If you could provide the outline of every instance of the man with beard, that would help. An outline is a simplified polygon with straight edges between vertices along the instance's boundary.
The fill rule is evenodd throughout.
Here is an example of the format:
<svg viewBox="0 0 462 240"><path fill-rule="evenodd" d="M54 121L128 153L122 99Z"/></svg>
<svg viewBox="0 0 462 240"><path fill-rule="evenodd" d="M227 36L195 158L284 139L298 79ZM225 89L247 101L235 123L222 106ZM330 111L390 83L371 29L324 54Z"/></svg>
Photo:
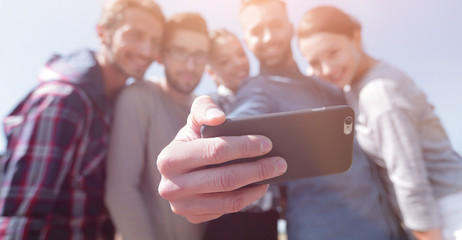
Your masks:
<svg viewBox="0 0 462 240"><path fill-rule="evenodd" d="M121 93L116 104L114 126L112 133L108 164L108 172L106 202L116 227L124 239L150 240L155 239L167 240L196 239L201 239L203 226L189 223L185 218L173 214L167 201L161 198L156 190L160 179L160 175L156 168L156 160L159 153L174 137L178 130L185 124L194 96L193 91L201 79L208 57L210 46L206 22L198 13L180 13L172 16L166 24L163 42L162 58L165 68L165 79L157 81L140 81L129 86Z"/></svg>
<svg viewBox="0 0 462 240"><path fill-rule="evenodd" d="M4 169L1 185L0 204L0 239L114 239L114 230L104 204L105 171L108 143L111 125L113 100L124 86L127 78L142 79L146 70L159 55L165 21L163 13L157 4L150 0L111 0L105 4L97 29L100 45L99 51L82 50L65 57L54 56L43 69L39 76L40 83L13 111L4 121L8 144L7 151L2 161Z"/></svg>
<svg viewBox="0 0 462 240"><path fill-rule="evenodd" d="M405 238L397 220L386 202L383 189L373 165L366 157L359 147L355 143L352 167L346 173L287 182L281 184L286 193L285 217L287 221L288 239L401 239ZM197 124L217 125L223 121L222 117L208 99L202 98L192 107L191 121L159 157L158 165L163 177L159 190L164 197L169 200L174 210L194 222L198 222L218 217L225 213L240 211L253 196L261 194L256 186L251 189L238 187L254 180L246 175L243 164L213 169L227 175L221 178L224 183L214 188L207 184L218 180L198 181L200 173L215 176L211 169L201 169L199 163L233 160L239 154L243 156L258 153L252 147L255 142L265 143L262 139L255 140L255 137L247 136L247 149L241 153L228 154L233 148L236 152L244 141L243 137L225 138L197 139ZM307 77L301 74L293 58L290 44L293 34L293 27L288 19L285 3L280 0L243 0L239 18L244 31L244 39L250 49L260 61L260 75L249 80L237 92L234 109L228 117L260 114L346 104L342 94L338 89L318 79ZM246 166L246 171L262 171L266 174L257 174L259 179L282 172L277 158L273 169L264 165L272 159L263 159ZM192 159L173 152L180 147L188 148L189 153L196 152L198 156ZM209 206L200 205L198 199L206 199L214 204ZM225 141L217 147L213 147L219 141ZM187 165L186 160L196 163ZM188 176L189 182L184 182ZM240 224L236 221L230 224Z"/></svg>
<svg viewBox="0 0 462 240"><path fill-rule="evenodd" d="M374 166L366 157L357 144L354 144L354 158L351 168L345 173L286 182L280 185L284 190L286 203L284 211L288 229L287 233L289 239L390 239L398 239L402 237L397 219L390 215L391 209L389 205L383 202L384 192ZM260 62L260 75L248 81L237 94L234 109L228 117L298 110L304 109L346 104L342 94L338 89L318 79L305 76L300 72L292 55L291 42L294 32L293 24L288 19L285 3L280 0L248 0L243 2L240 12L239 19L243 29L245 42Z"/></svg>

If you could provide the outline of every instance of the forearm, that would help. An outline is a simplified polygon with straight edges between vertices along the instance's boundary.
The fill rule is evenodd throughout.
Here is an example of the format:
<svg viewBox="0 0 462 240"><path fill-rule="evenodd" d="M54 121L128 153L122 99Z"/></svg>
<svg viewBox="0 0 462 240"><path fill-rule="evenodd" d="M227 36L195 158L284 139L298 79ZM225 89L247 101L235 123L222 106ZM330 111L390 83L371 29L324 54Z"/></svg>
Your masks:
<svg viewBox="0 0 462 240"><path fill-rule="evenodd" d="M413 230L420 231L426 231L440 227L440 220L435 200L430 191L424 194L418 194L414 191L408 191L398 190L395 185L395 190L397 197L398 203L401 213L403 217L404 223L407 227Z"/></svg>

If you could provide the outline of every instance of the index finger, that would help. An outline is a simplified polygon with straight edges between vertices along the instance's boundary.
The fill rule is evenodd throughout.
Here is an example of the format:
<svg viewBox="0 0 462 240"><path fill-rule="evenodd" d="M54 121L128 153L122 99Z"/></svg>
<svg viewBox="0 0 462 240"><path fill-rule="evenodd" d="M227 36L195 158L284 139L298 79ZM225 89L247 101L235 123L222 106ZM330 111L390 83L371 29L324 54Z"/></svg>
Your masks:
<svg viewBox="0 0 462 240"><path fill-rule="evenodd" d="M217 164L237 159L255 157L263 155L267 153L271 150L272 146L271 140L263 136L255 135L247 135L245 136L231 136L210 138L198 139L189 142L181 141L174 141L169 145L159 154L157 162L158 168L162 174L179 173L184 173L210 165Z"/></svg>

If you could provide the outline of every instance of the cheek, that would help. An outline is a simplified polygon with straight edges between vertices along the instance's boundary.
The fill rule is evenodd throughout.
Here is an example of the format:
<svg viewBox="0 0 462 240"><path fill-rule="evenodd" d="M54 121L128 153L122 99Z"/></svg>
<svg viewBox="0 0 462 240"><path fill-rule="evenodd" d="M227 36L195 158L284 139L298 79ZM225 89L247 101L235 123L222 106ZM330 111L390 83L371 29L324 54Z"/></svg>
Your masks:
<svg viewBox="0 0 462 240"><path fill-rule="evenodd" d="M246 42L249 49L253 52L255 51L258 46L259 42L258 37L249 37L251 38L247 38Z"/></svg>
<svg viewBox="0 0 462 240"><path fill-rule="evenodd" d="M195 75L201 76L203 75L205 68L205 64L199 64L195 66L194 71L197 74Z"/></svg>
<svg viewBox="0 0 462 240"><path fill-rule="evenodd" d="M349 54L347 54L344 52L340 53L334 58L330 60L331 64L330 65L333 71L336 72L340 71L344 71L348 69L351 69L351 67L354 63L350 57Z"/></svg>
<svg viewBox="0 0 462 240"><path fill-rule="evenodd" d="M250 65L248 60L247 57L244 57L242 62L243 66L247 72L248 73L249 73Z"/></svg>
<svg viewBox="0 0 462 240"><path fill-rule="evenodd" d="M232 66L228 64L229 65L223 66L221 73L223 74L223 76L228 77L232 74L233 70Z"/></svg>
<svg viewBox="0 0 462 240"><path fill-rule="evenodd" d="M167 59L169 58L164 58L164 65L166 73L167 73L171 76L172 76L179 73L178 69L181 69L178 66L177 62L173 60Z"/></svg>

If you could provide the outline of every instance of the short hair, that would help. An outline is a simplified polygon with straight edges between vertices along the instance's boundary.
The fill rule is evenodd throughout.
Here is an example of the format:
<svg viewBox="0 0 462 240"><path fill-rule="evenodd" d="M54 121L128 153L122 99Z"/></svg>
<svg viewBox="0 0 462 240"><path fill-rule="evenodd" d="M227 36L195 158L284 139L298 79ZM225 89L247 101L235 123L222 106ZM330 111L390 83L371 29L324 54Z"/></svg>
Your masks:
<svg viewBox="0 0 462 240"><path fill-rule="evenodd" d="M241 0L241 5L239 13L242 13L243 11L243 10L252 5L256 5L269 2L277 2L281 4L285 12L287 10L286 7L286 3L282 0Z"/></svg>
<svg viewBox="0 0 462 240"><path fill-rule="evenodd" d="M125 14L126 9L131 8L138 8L146 11L152 16L161 22L161 24L165 24L165 17L159 5L153 0L107 0L103 8L101 16L98 24L108 29L112 29L116 27L120 22L124 20Z"/></svg>
<svg viewBox="0 0 462 240"><path fill-rule="evenodd" d="M331 6L321 6L310 10L303 15L301 20L297 29L297 34L298 38L308 37L313 34L321 32L326 32L340 34L344 35L350 38L352 38L355 32L361 30L361 26L359 22L351 16L339 9Z"/></svg>
<svg viewBox="0 0 462 240"><path fill-rule="evenodd" d="M163 46L167 45L171 40L175 32L179 30L190 30L199 33L203 34L209 38L209 35L206 21L199 13L191 12L187 12L185 13L180 13L172 15L166 22L164 34L163 39Z"/></svg>
<svg viewBox="0 0 462 240"><path fill-rule="evenodd" d="M225 28L222 28L214 30L210 33L210 55L213 56L214 56L214 48L217 43L218 40L222 38L234 38L238 39L238 37L237 36L226 29Z"/></svg>

